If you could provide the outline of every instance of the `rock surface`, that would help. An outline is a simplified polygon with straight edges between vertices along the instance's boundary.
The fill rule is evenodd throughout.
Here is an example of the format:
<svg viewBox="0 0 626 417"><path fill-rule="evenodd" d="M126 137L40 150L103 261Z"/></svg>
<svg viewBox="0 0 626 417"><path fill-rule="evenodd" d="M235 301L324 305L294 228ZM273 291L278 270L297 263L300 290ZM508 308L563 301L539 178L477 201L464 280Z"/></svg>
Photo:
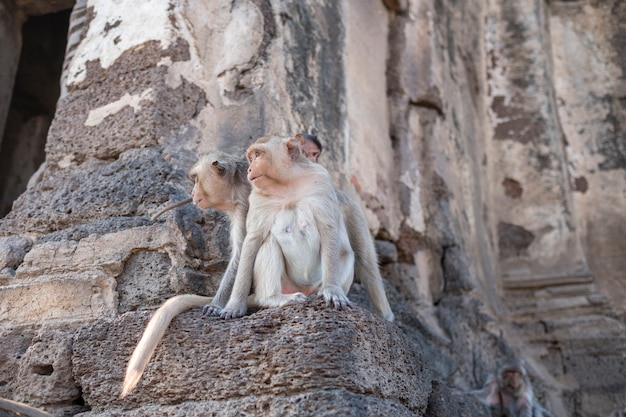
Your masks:
<svg viewBox="0 0 626 417"><path fill-rule="evenodd" d="M16 86L41 85L43 98L59 90L34 81L43 69L18 66L25 36L18 36L28 18L53 13L69 27L57 106L36 107L23 90L16 87L14 97L33 118L23 121L19 135L2 137L1 160L28 161L7 174L0 170L0 184L28 182L0 223L0 394L44 408L56 415L404 415L433 417L490 415L469 392L481 386L500 358L512 354L525 358L538 399L558 417L603 417L625 405L626 304L624 218L626 203L624 128L626 121L626 5L623 1L441 0L433 2L377 0L337 2L246 0L114 2L13 0L0 2L0 57L0 131L13 108L5 94ZM228 220L221 214L187 205L150 222L150 215L171 202L187 199L192 185L185 174L200 153L216 149L240 154L256 136L316 132L325 146L320 162L329 169L337 186L361 202L379 253L386 289L397 320L391 325L373 316L358 276L349 296L359 306L345 313L328 310L319 303L258 311L230 323L203 317L195 309L175 319L136 391L124 401L117 398L126 361L152 310L175 293L214 294L228 260ZM39 122L54 113L44 148L31 150L32 139L48 128Z"/></svg>
<svg viewBox="0 0 626 417"><path fill-rule="evenodd" d="M75 336L73 357L74 375L83 390L84 399L96 409L122 408L126 409L160 405L173 405L187 401L228 403L236 398L240 407L251 404L272 410L278 415L281 408L302 404L302 415L314 415L319 406L329 398L338 398L337 413L343 409L356 415L350 406L341 404L354 402L353 398L365 399L374 407L367 415L385 414L398 412L402 415L421 415L426 408L432 372L425 358L413 351L407 338L395 325L385 322L358 308L353 311L339 312L325 307L322 300L301 305L262 310L238 320L226 321L222 319L204 317L198 309L182 315L175 320L135 391L123 400L118 398L127 360L139 339L128 339L129 334L140 335L146 323L147 314L128 313L113 321L106 321L83 327Z"/></svg>

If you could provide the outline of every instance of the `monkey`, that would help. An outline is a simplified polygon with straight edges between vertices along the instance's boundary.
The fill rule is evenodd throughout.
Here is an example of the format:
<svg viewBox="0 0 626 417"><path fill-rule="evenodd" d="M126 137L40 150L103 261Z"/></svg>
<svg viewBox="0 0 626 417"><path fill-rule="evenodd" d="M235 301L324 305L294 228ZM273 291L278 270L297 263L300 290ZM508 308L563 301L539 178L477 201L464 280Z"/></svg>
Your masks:
<svg viewBox="0 0 626 417"><path fill-rule="evenodd" d="M475 392L479 397L481 401L490 407L492 417L554 417L552 413L540 405L536 399L525 366L524 361L516 358L508 359L499 367L494 375L490 376L482 390Z"/></svg>
<svg viewBox="0 0 626 417"><path fill-rule="evenodd" d="M247 163L242 159L219 152L214 152L200 158L189 172L194 182L192 198L171 204L152 216L153 220L165 212L191 202L203 209L211 208L225 211L231 222L231 257L226 271L214 298L190 295L178 295L169 300L154 313L129 361L120 397L124 397L134 389L165 331L172 319L182 312L202 305L204 314L216 316L220 314L230 295L235 278L243 241L246 231L246 217L251 186L247 179ZM359 204L345 193L339 190L335 190L338 201L344 216L351 246L355 254L354 267L355 274L359 276L372 301L376 313L389 321L393 321L394 317L387 299L378 267L376 251L364 216Z"/></svg>
<svg viewBox="0 0 626 417"><path fill-rule="evenodd" d="M10 400L2 398L0 398L0 409L14 413L19 415L23 415L29 417L49 417L52 415L42 410L35 408L23 403Z"/></svg>
<svg viewBox="0 0 626 417"><path fill-rule="evenodd" d="M199 161L189 172L194 174L194 190L211 190L202 193L205 196L210 194L213 198L213 204L205 204L199 208L211 208L218 209L220 199L226 199L232 202L237 202L238 210L225 210L231 221L231 242L235 232L235 241L240 244L231 254L229 266L212 305L205 306L204 310L205 314L214 315L219 315L220 308L224 306L230 294L243 238L245 234L245 219L247 212L247 196L250 192L250 185L246 177L247 164L244 160L218 152L204 157L205 163ZM372 301L376 313L388 321L393 321L394 317L388 302L382 282L375 248L362 210L358 202L341 190L335 189L339 205L343 214L351 246L355 254L355 263L354 268L355 276L359 277ZM208 168L215 162L210 158L214 155L220 155L220 162L222 169L234 173L229 175L208 175L215 173ZM152 216L152 220L167 211L188 203L193 199L187 199L168 206ZM237 199L226 195L236 191ZM310 155L303 151L304 155L314 162ZM220 182L219 186L209 182ZM307 136L301 135L308 142ZM231 246L237 246L232 241Z"/></svg>
<svg viewBox="0 0 626 417"><path fill-rule="evenodd" d="M250 185L247 180L245 162L235 157L221 152L213 152L199 158L188 173L194 182L191 198L172 204L151 217L155 219L164 212L191 202L201 209L213 208L225 212L229 217L231 224L230 233L231 255L226 270L214 298L190 294L177 295L171 298L158 308L152 316L139 342L129 360L120 396L122 399L135 388L165 331L174 317L189 309L202 306L205 314L217 315L226 304L230 296L235 278L245 231L245 220L248 209L248 196L250 192Z"/></svg>
<svg viewBox="0 0 626 417"><path fill-rule="evenodd" d="M324 298L327 305L346 310L351 304L347 297L354 276L354 253L350 244L347 231L330 175L325 168L308 160L301 149L304 139L299 134L293 138L267 136L260 138L247 149L246 154L249 164L247 176L252 185L246 222L247 230L242 249L240 262L231 297L219 316L228 319L244 316L249 303L260 307L271 307L304 301L314 293ZM254 282L254 293L248 297Z"/></svg>
<svg viewBox="0 0 626 417"><path fill-rule="evenodd" d="M304 140L304 142L302 146L302 150L307 158L313 162L318 162L318 159L322 152L323 148L321 143L316 135L308 134L300 134Z"/></svg>
<svg viewBox="0 0 626 417"><path fill-rule="evenodd" d="M214 209L226 213L231 223L230 232L231 254L224 276L220 283L216 295L211 298L207 297L207 303L203 309L205 314L214 315L228 301L234 280L239 260L239 256L245 233L245 219L248 209L248 197L251 187L247 179L245 161L234 156L219 151L215 151L199 158L189 171L189 175L193 181L192 197L169 205L152 216L152 221L165 212L192 202L200 209Z"/></svg>
<svg viewBox="0 0 626 417"><path fill-rule="evenodd" d="M225 318L239 317L246 312L248 295L254 279L255 290L250 299L251 303L263 307L280 306L287 303L303 301L316 292L323 296L328 304L340 309L348 308L349 304L346 294L352 282L354 254L350 246L343 217L338 209L338 201L328 173L323 167L309 163L301 149L304 139L300 136L293 138L282 138L269 136L258 139L246 152L249 164L247 177L253 186L249 199L250 208L246 221L247 232L242 249L242 258L231 297L220 315Z"/></svg>

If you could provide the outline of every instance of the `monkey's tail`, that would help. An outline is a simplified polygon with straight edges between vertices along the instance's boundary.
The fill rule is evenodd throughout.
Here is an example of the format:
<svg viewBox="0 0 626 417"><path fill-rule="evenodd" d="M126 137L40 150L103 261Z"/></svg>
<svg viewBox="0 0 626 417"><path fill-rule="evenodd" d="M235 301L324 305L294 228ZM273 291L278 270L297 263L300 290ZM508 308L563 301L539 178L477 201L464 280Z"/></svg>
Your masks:
<svg viewBox="0 0 626 417"><path fill-rule="evenodd" d="M123 398L133 390L141 377L159 342L163 336L172 319L183 312L192 308L204 305L211 302L213 298L197 295L187 294L185 295L178 295L171 298L155 311L148 324L143 334L128 363L125 377L120 398Z"/></svg>
<svg viewBox="0 0 626 417"><path fill-rule="evenodd" d="M151 216L150 220L153 221L161 215L166 212L173 209L187 204L192 202L193 198L187 198L187 199L177 202L171 204L162 209L156 213L152 216Z"/></svg>
<svg viewBox="0 0 626 417"><path fill-rule="evenodd" d="M2 409L10 412L29 417L51 417L51 415L43 410L32 407L26 404L2 398L0 398L0 409Z"/></svg>

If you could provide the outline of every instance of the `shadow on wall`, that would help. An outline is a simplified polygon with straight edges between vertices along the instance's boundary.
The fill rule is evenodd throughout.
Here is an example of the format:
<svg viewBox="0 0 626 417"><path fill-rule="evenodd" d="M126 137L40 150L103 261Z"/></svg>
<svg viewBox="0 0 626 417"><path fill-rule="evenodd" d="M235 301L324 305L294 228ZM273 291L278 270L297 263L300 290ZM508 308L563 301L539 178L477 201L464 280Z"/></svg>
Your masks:
<svg viewBox="0 0 626 417"><path fill-rule="evenodd" d="M5 126L0 143L0 218L5 216L11 209L13 202L26 188L29 179L45 159L45 144L49 127L54 116L56 105L60 92L60 80L67 39L68 26L71 9L55 13L29 17L22 27L22 46L10 104L7 114Z"/></svg>

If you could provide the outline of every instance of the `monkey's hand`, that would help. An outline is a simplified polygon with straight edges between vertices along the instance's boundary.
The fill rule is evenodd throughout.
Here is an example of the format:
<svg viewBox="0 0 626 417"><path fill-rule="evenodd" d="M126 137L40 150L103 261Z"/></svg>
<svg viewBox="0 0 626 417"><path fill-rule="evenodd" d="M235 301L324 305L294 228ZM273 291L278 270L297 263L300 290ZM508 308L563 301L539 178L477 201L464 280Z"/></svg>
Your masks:
<svg viewBox="0 0 626 417"><path fill-rule="evenodd" d="M205 315L216 317L221 315L222 309L222 308L216 305L209 304L202 306L202 313Z"/></svg>
<svg viewBox="0 0 626 417"><path fill-rule="evenodd" d="M321 288L318 292L318 296L323 297L326 302L327 306L331 306L335 308L340 310L344 310L351 307L351 303L344 293L340 286L326 286Z"/></svg>

